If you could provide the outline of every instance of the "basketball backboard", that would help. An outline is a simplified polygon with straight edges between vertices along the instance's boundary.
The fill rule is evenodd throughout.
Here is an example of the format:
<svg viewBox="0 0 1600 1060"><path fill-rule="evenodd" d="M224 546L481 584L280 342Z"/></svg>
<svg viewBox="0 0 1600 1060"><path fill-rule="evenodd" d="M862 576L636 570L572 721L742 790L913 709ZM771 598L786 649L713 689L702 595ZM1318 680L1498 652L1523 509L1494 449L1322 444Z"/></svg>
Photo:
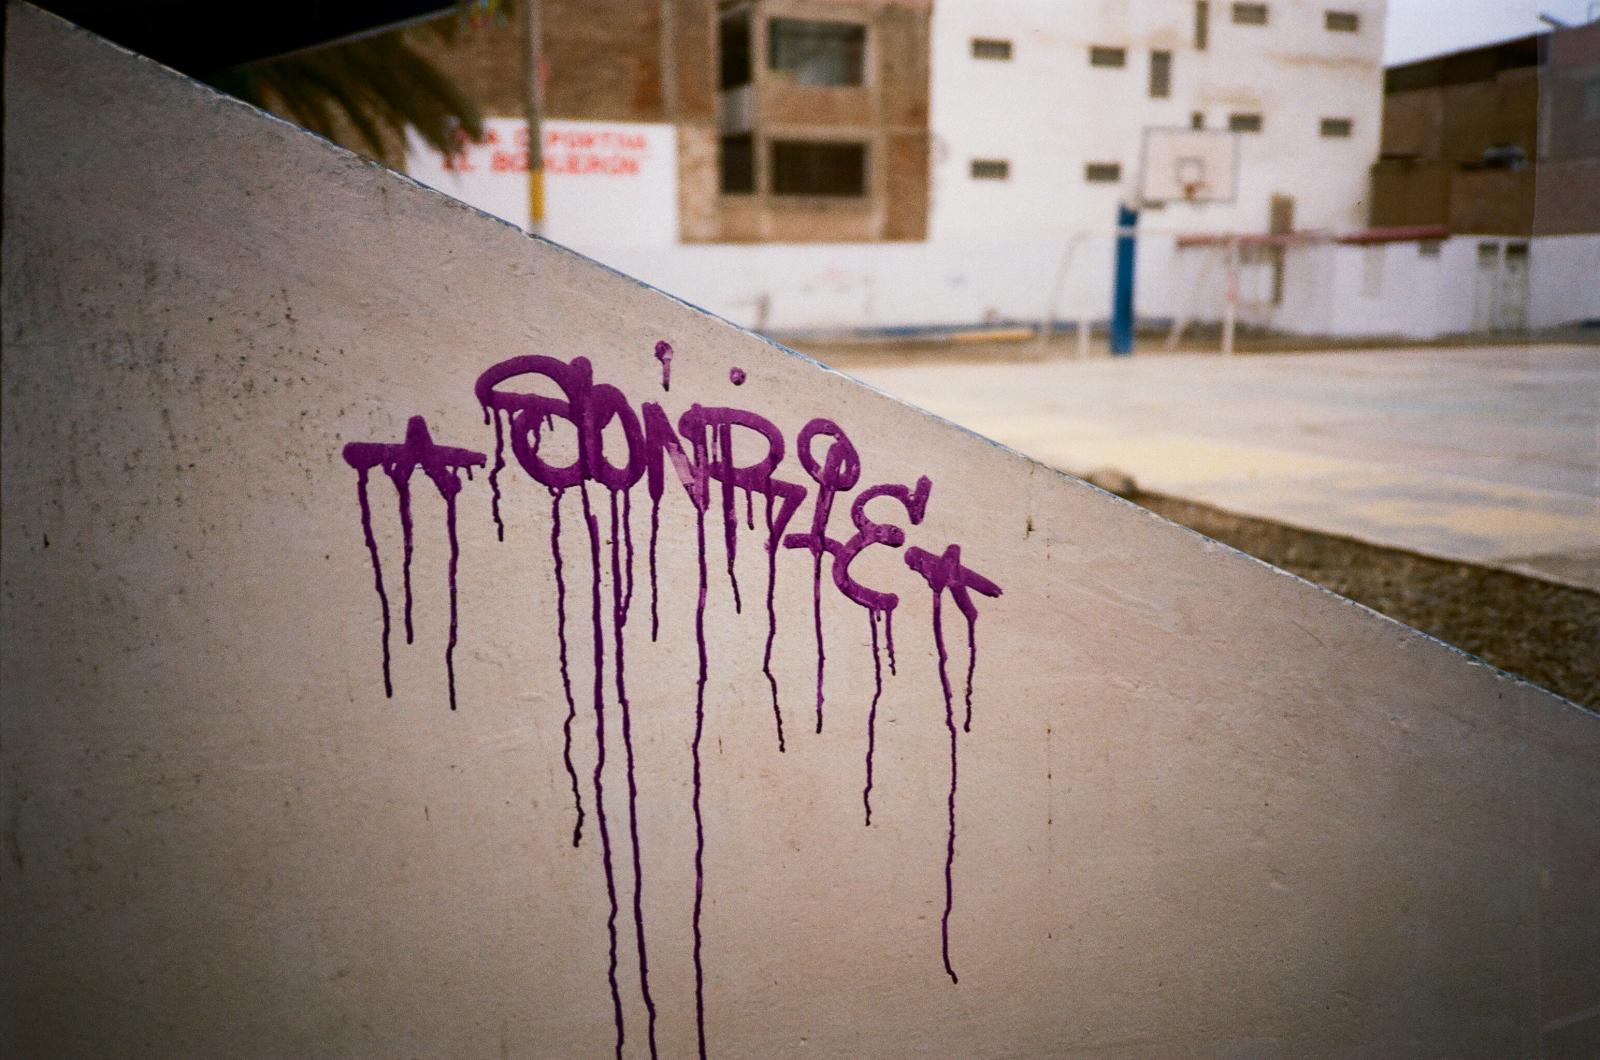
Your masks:
<svg viewBox="0 0 1600 1060"><path fill-rule="evenodd" d="M1230 131L1186 128L1149 127L1145 129L1142 149L1139 192L1142 204L1181 202L1204 203L1227 203L1235 198L1238 166L1238 136Z"/></svg>

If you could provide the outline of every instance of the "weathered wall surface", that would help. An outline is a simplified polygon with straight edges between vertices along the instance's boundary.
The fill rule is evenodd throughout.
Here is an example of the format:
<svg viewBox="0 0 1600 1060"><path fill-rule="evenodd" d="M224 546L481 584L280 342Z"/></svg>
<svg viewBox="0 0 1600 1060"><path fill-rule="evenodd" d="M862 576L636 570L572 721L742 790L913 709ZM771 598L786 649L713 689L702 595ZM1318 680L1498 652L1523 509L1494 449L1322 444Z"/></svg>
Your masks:
<svg viewBox="0 0 1600 1060"><path fill-rule="evenodd" d="M698 980L707 1052L719 1056L1580 1055L1599 1044L1600 924L1591 897L1600 862L1600 720L1412 632L954 429L21 7L10 8L6 44L0 783L6 952L0 1046L5 1055L606 1055L623 1025L628 1055L667 1055L696 1053ZM807 422L826 417L855 445L817 473L840 488L825 534L849 548L852 504L874 482L906 486L863 510L906 531L845 570L894 594L895 673L878 624L821 569L825 729L818 735L812 553L780 547L769 621L765 519L766 477L726 476L758 490L752 518L712 480L703 513L664 457L652 642L648 475L622 494L596 482L560 489L562 579L552 566L552 496L522 469L534 439L560 464L574 446L564 414L510 424L497 536L486 469L405 432L419 415L436 444L496 456L474 386L492 365L530 354L554 377L588 357L600 389L566 378L572 401L686 431L685 475L727 466L695 448L695 403L780 431L787 450L774 478L806 488L788 534L812 532L819 488L794 455ZM366 473L372 547L363 533L357 469L385 457L412 494L414 615L406 643L397 489L380 464ZM975 671L959 592L929 590L949 544L1004 595L976 591ZM552 378L527 374L485 384L503 433L508 409L560 394ZM373 552L387 588L394 698L385 700ZM786 750L780 754L763 655L771 623ZM625 483L634 469L614 420L598 449ZM458 545L454 712L449 705L451 540ZM763 446L747 425L730 432L734 467L749 467ZM871 827L862 798L878 661ZM573 701L570 747L564 745L563 642ZM631 507L632 537L613 534L613 502ZM654 350L673 347L669 392ZM574 776L586 816L575 848Z"/></svg>

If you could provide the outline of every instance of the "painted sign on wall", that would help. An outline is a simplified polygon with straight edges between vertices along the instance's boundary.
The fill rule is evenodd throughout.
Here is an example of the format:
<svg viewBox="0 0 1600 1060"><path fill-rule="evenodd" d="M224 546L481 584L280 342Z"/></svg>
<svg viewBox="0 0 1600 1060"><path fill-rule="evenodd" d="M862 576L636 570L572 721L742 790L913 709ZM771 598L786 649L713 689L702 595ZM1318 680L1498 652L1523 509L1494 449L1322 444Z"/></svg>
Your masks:
<svg viewBox="0 0 1600 1060"><path fill-rule="evenodd" d="M656 1006L650 990L634 750L626 667L627 632L635 595L633 489L643 483L649 506L647 556L650 639L662 634L657 564L663 503L687 501L693 512L698 579L693 632L697 655L691 771L696 883L692 925L698 1050L706 1056L701 922L706 838L701 805L701 752L710 666L705 621L712 566L708 518L720 517L726 579L736 612L744 610L734 562L742 535L753 534L766 559L764 675L769 687L777 751L786 750L785 717L771 658L779 620L775 592L780 554L809 557L816 684L804 694L818 734L824 732L827 652L822 600L825 583L865 611L873 657L874 686L867 718L862 787L863 823L871 827L876 718L886 663L891 676L897 671L893 619L903 591L931 592L931 631L949 747L941 954L950 981L958 982L950 947L960 739L972 730L980 599L1001 597L1002 588L964 560L961 544L931 540L910 544L933 499L934 483L925 474L912 483L878 483L858 490L848 508L849 528L836 530L832 510L863 482L863 459L843 425L821 417L809 419L793 442L798 471L783 466L789 443L776 423L752 409L691 404L674 420L659 401L632 402L617 386L598 380L588 359L525 355L502 361L479 374L473 392L493 435L493 453L437 443L420 415L411 418L401 441L351 442L343 447L343 459L356 473L360 521L381 612L381 659L385 693L393 696L391 668L392 607L373 523L372 485L378 471L394 486L402 535L402 619L407 643L412 640L413 490L430 484L445 503L450 621L444 659L451 710L457 707L454 655L458 637L459 496L477 468L486 468L488 510L500 542L507 538L501 478L514 465L550 494L549 538L557 620L559 682L565 706L563 757L573 799L573 846L583 842L586 798L572 751L579 697L569 663L568 628L591 638L592 705L596 750L588 802L598 834L609 905L609 980L619 1058L626 1040L624 1005L617 973L619 897L614 855L629 855L634 936L651 1056L656 1055ZM561 550L563 501L573 491L587 541L589 622L568 621L568 561ZM606 710L618 709L628 810L626 845L613 835L605 810L604 785L616 781L616 767L607 768ZM904 551L904 584L866 585L852 571L857 558L873 546ZM664 339L653 347L663 393L670 393L674 348ZM946 615L965 626L965 668L953 667ZM736 387L747 381L742 367L730 366L727 379ZM809 517L796 520L810 495Z"/></svg>
<svg viewBox="0 0 1600 1060"><path fill-rule="evenodd" d="M547 217L543 235L579 250L618 245L669 246L677 241L676 128L667 124L549 121L542 124L542 142L546 181ZM445 155L429 146L413 133L408 136L406 172L417 180L521 227L527 226L527 126L522 119L489 118L481 143L462 139L453 153Z"/></svg>

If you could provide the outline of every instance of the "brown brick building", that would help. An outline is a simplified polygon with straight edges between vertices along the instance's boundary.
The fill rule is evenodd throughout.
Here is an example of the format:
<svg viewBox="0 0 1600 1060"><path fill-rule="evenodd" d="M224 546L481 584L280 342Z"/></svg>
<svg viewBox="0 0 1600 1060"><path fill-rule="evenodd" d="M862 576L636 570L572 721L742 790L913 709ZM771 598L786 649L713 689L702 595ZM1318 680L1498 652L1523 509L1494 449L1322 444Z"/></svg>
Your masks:
<svg viewBox="0 0 1600 1060"><path fill-rule="evenodd" d="M732 4L703 0L543 0L541 11L547 119L671 124L676 127L680 240L684 242L851 242L925 239L928 212L930 0L750 0ZM410 44L433 60L488 117L522 117L522 63L526 46L517 17L462 21L449 41L421 26L403 30Z"/></svg>
<svg viewBox="0 0 1600 1060"><path fill-rule="evenodd" d="M1371 223L1376 227L1442 225L1457 233L1509 235L1600 233L1600 27L1599 23L1517 39L1390 68L1386 76L1381 156L1372 173Z"/></svg>

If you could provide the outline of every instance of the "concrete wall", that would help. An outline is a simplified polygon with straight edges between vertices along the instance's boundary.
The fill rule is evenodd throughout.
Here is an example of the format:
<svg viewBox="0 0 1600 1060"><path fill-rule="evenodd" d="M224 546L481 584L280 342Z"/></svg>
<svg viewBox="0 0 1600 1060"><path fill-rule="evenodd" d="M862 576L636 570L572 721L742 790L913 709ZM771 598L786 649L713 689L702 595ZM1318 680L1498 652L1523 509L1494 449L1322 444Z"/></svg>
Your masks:
<svg viewBox="0 0 1600 1060"><path fill-rule="evenodd" d="M940 422L35 13L9 7L6 48L0 778L5 926L0 1048L6 1055L597 1056L613 1050L620 1012L631 1057L649 1052L643 951L661 1055L695 1054L698 977L707 1053L721 1056L1580 1055L1599 1047L1600 926L1591 895L1600 860L1600 719L1377 616ZM853 441L862 477L836 462L832 538L851 537L847 503L874 482L905 484L864 511L906 530L904 548L871 547L846 572L894 594L895 672L879 625L822 571L826 728L818 735L811 556L780 548L770 614L763 539L714 488L703 521L666 460L655 570L660 639L650 637L648 479L619 496L594 482L560 496L560 581L551 562L552 500L507 452L496 528L485 467L466 480L458 469L497 450L473 388L488 367L527 354L558 375L586 356L608 389L571 390L584 409L739 407L787 442L777 479L806 487L790 532L809 532L817 487L793 455L807 421L827 416ZM404 636L401 525L391 475L368 471L369 549L355 468L386 456L412 494L414 638ZM978 615L974 672L960 597L917 574L950 545L1003 596L968 590ZM529 375L487 386L496 409L559 391ZM394 696L385 700L374 555L387 585ZM775 619L773 662L788 748L780 754L762 652ZM574 436L556 405L542 456L562 462ZM869 716L876 739L871 827L863 804ZM614 423L587 451L622 460ZM586 816L578 847L566 749ZM758 449L748 428L731 442L740 468ZM610 509L619 500L633 521L619 548ZM670 392L654 350L672 344Z"/></svg>
<svg viewBox="0 0 1600 1060"><path fill-rule="evenodd" d="M1285 250L1283 297L1281 304L1271 303L1272 269L1266 257L1244 262L1240 270L1241 323L1297 334L1339 336L1392 335L1417 339L1489 331L1550 328L1600 318L1600 300L1591 279L1600 263L1600 236L1568 236L1509 239L1495 235L1468 235L1425 244L1414 241L1364 245L1317 243L1292 246ZM1176 311L1206 322L1217 322L1222 312L1225 279L1221 247L1179 249L1175 268L1183 296ZM1504 249L1508 244L1528 247L1525 283L1509 275ZM1479 269L1479 245L1493 245L1499 258L1488 276Z"/></svg>

